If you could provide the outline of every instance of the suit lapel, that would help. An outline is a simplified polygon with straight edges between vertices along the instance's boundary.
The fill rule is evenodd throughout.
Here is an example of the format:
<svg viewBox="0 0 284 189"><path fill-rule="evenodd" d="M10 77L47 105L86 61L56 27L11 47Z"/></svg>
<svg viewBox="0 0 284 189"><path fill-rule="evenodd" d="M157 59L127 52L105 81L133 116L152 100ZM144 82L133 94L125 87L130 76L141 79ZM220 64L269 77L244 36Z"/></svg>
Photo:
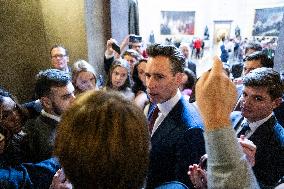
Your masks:
<svg viewBox="0 0 284 189"><path fill-rule="evenodd" d="M161 140L165 137L169 135L169 133L177 127L177 123L176 121L177 117L175 116L182 117L180 116L183 112L182 111L183 106L182 103L182 97L169 113L161 123L151 138L151 140L152 144L153 144L160 141ZM183 120L179 120L181 124L181 122ZM177 115L178 114L180 115Z"/></svg>

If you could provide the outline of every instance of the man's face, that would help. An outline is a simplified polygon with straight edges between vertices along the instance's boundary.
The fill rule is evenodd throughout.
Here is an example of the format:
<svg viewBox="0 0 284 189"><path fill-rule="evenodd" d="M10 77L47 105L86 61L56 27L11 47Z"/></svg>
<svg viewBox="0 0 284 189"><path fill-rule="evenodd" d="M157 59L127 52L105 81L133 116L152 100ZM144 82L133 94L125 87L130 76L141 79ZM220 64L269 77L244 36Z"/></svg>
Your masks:
<svg viewBox="0 0 284 189"><path fill-rule="evenodd" d="M65 49L61 47L55 47L57 48L53 48L51 52L51 58L52 66L56 69L62 70L65 71L68 67L69 57L66 53Z"/></svg>
<svg viewBox="0 0 284 189"><path fill-rule="evenodd" d="M276 108L281 100L281 98L272 100L267 90L267 87L249 87L245 86L243 90L243 93L241 99L241 114L251 122L254 122L263 119L272 113L273 109Z"/></svg>
<svg viewBox="0 0 284 189"><path fill-rule="evenodd" d="M176 93L180 83L182 79L182 73L178 73L174 75L173 74L171 70L171 67L169 58L162 56L158 56L154 58L149 58L146 67L145 76L146 74L146 81L147 91L149 95L150 99L151 102L158 103L162 103L168 100L173 97Z"/></svg>
<svg viewBox="0 0 284 189"><path fill-rule="evenodd" d="M255 70L254 69L262 67L261 63L260 65L260 60L252 60L250 61L246 61L244 62L243 75L244 75L248 74L251 70Z"/></svg>
<svg viewBox="0 0 284 189"><path fill-rule="evenodd" d="M182 46L181 49L182 53L186 59L189 57L189 47L185 46Z"/></svg>
<svg viewBox="0 0 284 189"><path fill-rule="evenodd" d="M66 86L60 87L53 87L51 88L51 92L49 96L49 98L51 102L51 114L59 116L66 110L70 107L71 103L75 100L74 89L74 88L71 82L69 82Z"/></svg>
<svg viewBox="0 0 284 189"><path fill-rule="evenodd" d="M141 43L137 42L138 43L132 43L131 48L132 49L136 51L141 54L142 53L141 50Z"/></svg>

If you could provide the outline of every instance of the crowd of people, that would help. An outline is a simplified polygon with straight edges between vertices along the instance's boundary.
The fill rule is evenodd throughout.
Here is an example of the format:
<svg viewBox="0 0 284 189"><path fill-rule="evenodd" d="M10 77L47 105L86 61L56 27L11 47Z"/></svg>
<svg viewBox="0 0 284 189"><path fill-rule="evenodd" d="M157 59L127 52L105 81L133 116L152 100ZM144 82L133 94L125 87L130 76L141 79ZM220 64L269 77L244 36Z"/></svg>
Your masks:
<svg viewBox="0 0 284 189"><path fill-rule="evenodd" d="M52 189L69 188L130 188L145 189L196 188L202 189L209 188L269 188L280 187L284 179L284 84L280 74L273 70L273 61L257 43L249 42L245 49L245 58L241 68L236 69L240 74L232 79L233 67L228 70L220 57L212 57L213 67L200 76L196 77L196 64L191 61L189 44L182 43L178 46L162 44L153 44L142 50L140 36L132 35L126 37L122 44L118 45L116 40L111 38L107 42L104 57L104 67L106 74L104 82L100 81L98 74L92 65L84 60L78 60L73 65L69 65L69 51L62 45L53 45L50 50L51 68L40 71L36 76L34 100L21 104L4 88L0 87L0 188L48 188Z"/></svg>

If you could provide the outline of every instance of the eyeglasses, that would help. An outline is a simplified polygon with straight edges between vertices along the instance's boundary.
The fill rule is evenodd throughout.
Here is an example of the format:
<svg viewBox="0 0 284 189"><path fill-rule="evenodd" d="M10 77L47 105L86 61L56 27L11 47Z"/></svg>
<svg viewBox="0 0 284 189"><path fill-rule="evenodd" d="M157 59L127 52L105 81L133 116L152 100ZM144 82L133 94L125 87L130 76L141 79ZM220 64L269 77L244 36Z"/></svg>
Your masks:
<svg viewBox="0 0 284 189"><path fill-rule="evenodd" d="M62 58L67 56L68 55L58 54L51 57L55 59L58 58Z"/></svg>

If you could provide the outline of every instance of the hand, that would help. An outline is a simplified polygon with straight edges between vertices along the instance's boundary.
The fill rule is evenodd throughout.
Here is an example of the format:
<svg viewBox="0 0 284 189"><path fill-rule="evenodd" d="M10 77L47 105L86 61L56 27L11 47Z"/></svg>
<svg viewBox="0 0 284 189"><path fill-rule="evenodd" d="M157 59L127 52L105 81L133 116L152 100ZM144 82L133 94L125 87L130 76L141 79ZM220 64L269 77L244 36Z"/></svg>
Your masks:
<svg viewBox="0 0 284 189"><path fill-rule="evenodd" d="M63 169L59 169L54 176L52 182L52 184L51 184L49 189L72 189L72 184L67 180L69 179L66 179Z"/></svg>
<svg viewBox="0 0 284 189"><path fill-rule="evenodd" d="M246 139L244 135L241 135L239 139L238 137L238 141L243 149L244 154L245 154L248 161L252 167L255 165L255 160L256 146L253 142L247 139Z"/></svg>
<svg viewBox="0 0 284 189"><path fill-rule="evenodd" d="M206 189L207 187L207 178L206 171L200 168L199 165L195 164L191 165L190 164L188 174L190 179L194 186L194 188L202 189Z"/></svg>
<svg viewBox="0 0 284 189"><path fill-rule="evenodd" d="M230 114L234 107L236 103L237 98L237 94L235 85L231 82L230 78L226 75L223 69L223 65L219 58L215 55L213 66L211 70L204 73L198 81L196 85L196 101L204 121L207 130L212 130L216 128L227 127L231 126L230 118Z"/></svg>
<svg viewBox="0 0 284 189"><path fill-rule="evenodd" d="M106 50L106 54L110 55L110 56L114 54L112 53L116 52L112 49L112 45L113 43L117 43L117 41L115 39L111 38L108 40L107 41L107 46L106 44L107 49Z"/></svg>

